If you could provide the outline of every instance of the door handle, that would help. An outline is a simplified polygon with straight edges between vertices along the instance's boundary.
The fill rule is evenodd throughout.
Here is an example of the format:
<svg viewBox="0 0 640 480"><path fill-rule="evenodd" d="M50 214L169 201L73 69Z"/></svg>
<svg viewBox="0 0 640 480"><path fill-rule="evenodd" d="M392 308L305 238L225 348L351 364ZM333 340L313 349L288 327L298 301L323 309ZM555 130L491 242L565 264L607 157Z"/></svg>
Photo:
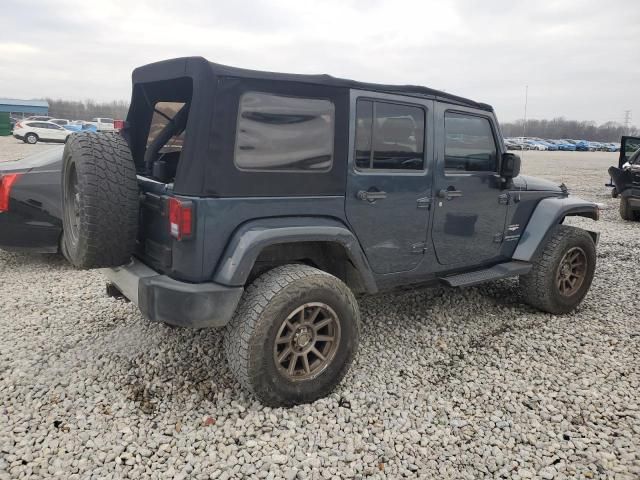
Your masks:
<svg viewBox="0 0 640 480"><path fill-rule="evenodd" d="M442 189L438 191L437 195L439 198L443 198L447 200L451 200L454 198L462 197L463 195L462 191L456 190L452 187L447 188L449 189Z"/></svg>
<svg viewBox="0 0 640 480"><path fill-rule="evenodd" d="M357 198L361 200L366 201L373 203L377 200L381 200L386 198L387 196L386 192L382 191L372 190L367 191L361 190L357 192Z"/></svg>

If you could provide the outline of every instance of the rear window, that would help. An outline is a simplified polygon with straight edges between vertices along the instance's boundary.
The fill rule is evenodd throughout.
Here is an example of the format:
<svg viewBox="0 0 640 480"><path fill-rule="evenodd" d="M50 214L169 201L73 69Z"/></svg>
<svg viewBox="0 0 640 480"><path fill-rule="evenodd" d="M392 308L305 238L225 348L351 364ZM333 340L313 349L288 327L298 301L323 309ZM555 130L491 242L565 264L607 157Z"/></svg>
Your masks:
<svg viewBox="0 0 640 480"><path fill-rule="evenodd" d="M147 147L153 142L166 126L175 116L185 104L185 102L156 102L154 112L152 118L146 145ZM162 146L158 153L164 153L181 151L184 143L184 130L179 134L174 136Z"/></svg>
<svg viewBox="0 0 640 480"><path fill-rule="evenodd" d="M101 121L101 123L114 123L114 120L109 118L104 118L100 119Z"/></svg>
<svg viewBox="0 0 640 480"><path fill-rule="evenodd" d="M294 172L324 172L331 169L333 160L335 120L335 106L330 100L322 99L292 97L256 92L248 92L240 96L234 156L235 165L239 170Z"/></svg>

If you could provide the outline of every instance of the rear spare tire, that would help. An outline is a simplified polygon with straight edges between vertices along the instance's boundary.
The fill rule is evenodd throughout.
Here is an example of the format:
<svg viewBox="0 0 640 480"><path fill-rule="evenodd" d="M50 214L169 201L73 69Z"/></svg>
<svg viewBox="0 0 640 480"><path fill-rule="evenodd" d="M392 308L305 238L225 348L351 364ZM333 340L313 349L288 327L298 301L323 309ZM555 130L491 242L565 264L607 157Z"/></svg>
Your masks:
<svg viewBox="0 0 640 480"><path fill-rule="evenodd" d="M128 262L134 250L137 232L139 200L135 166L127 142L118 134L103 134L92 132L80 132L70 136L65 146L63 157L62 190L63 196L63 252L69 261L78 268L98 268L119 266Z"/></svg>

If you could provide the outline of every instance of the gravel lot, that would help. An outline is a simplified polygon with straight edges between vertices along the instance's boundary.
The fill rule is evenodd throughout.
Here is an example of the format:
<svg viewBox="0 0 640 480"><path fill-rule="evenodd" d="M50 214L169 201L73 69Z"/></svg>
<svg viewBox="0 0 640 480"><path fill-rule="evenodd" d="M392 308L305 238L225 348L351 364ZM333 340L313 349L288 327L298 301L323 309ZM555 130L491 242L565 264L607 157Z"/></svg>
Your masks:
<svg viewBox="0 0 640 480"><path fill-rule="evenodd" d="M218 332L174 329L145 321L132 305L105 297L100 273L73 270L58 257L0 253L0 478L197 478L489 478L640 478L640 296L640 224L623 223L606 188L606 167L614 163L617 153L525 152L524 172L566 182L574 193L612 206L596 226L602 233L596 275L591 292L577 312L563 317L540 313L519 302L516 281L500 281L469 290L421 289L361 299L363 324L361 351L348 376L334 394L313 404L287 409L266 409L238 388L225 364ZM28 146L11 139L0 139L0 160L8 160L48 146ZM571 223L592 223L580 218Z"/></svg>

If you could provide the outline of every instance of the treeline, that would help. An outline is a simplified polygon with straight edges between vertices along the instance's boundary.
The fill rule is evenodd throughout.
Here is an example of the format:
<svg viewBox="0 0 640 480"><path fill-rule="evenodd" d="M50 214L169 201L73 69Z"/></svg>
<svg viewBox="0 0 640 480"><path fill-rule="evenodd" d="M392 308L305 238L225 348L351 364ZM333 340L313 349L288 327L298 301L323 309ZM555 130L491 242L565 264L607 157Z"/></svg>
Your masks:
<svg viewBox="0 0 640 480"><path fill-rule="evenodd" d="M93 100L79 101L73 101L47 98L46 100L49 104L49 116L73 120L90 120L97 117L104 117L116 119L125 119L129 106L129 102L125 101L97 102Z"/></svg>
<svg viewBox="0 0 640 480"><path fill-rule="evenodd" d="M598 125L592 121L584 121L568 120L562 117L549 120L545 119L541 120L533 119L527 120L526 125L526 129L522 119L515 122L501 123L502 132L504 137L516 137L523 136L523 131L525 136L553 139L582 139L591 141L612 142L619 142L621 135L632 135L637 136L640 132L637 127L633 126L627 131L624 125L611 121Z"/></svg>

